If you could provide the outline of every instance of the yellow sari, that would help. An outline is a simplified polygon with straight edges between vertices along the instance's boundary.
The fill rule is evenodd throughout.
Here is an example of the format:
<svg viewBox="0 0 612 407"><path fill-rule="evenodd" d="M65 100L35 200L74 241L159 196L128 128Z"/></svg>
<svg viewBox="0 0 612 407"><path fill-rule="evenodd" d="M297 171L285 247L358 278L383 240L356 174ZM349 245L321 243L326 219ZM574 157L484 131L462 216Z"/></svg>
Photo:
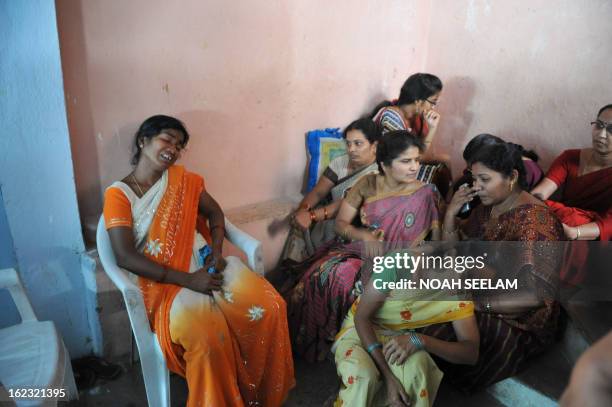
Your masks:
<svg viewBox="0 0 612 407"><path fill-rule="evenodd" d="M372 322L378 341L384 344L396 336L405 334L411 330L435 324L457 320L472 316L474 312L473 303L468 301L449 301L446 292L423 292L417 293L406 290L392 290ZM386 395L382 387L383 381L373 360L362 345L354 325L354 316L359 304L359 298L353 305L343 324L342 328L336 338L333 348L338 373L342 381L340 392L334 406L387 406ZM389 365L390 369L403 385L406 392L411 398L412 406L423 407L432 405L443 375L429 354L422 350L413 354L401 365Z"/></svg>

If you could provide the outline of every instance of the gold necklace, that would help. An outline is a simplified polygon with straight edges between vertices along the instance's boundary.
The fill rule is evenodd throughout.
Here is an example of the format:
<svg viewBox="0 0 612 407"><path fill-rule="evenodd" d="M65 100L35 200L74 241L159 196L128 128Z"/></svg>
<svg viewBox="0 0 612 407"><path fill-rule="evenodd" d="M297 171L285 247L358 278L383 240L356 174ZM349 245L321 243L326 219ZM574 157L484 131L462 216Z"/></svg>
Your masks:
<svg viewBox="0 0 612 407"><path fill-rule="evenodd" d="M137 180L134 175L134 173L132 173L131 176L139 190L142 198L143 195L144 197L144 193Z"/></svg>

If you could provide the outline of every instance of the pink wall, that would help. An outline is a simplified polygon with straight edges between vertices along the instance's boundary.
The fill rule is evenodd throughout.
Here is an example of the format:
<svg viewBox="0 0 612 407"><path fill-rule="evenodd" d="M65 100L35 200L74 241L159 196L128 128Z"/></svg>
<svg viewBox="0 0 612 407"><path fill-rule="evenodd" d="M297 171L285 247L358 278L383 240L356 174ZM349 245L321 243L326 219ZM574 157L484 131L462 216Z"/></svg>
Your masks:
<svg viewBox="0 0 612 407"><path fill-rule="evenodd" d="M589 145L589 123L598 107L610 101L612 70L609 65L612 5L609 0L571 1L398 0L375 2L366 0L233 2L188 0L177 3L155 0L107 1L57 0L58 22L77 190L84 226L92 225L100 212L104 187L130 171L129 152L134 131L143 119L155 113L174 114L185 121L193 137L183 164L206 177L208 189L226 209L299 194L306 162L303 134L309 129L343 125L372 108L382 97L395 97L404 79L411 73L425 70L439 75L446 85L439 108L443 116L435 149L451 153L455 175L462 169L461 151L471 136L487 131L538 150L545 168L562 149ZM265 230L269 221L259 221L245 228L265 243L266 267L273 265L283 242L283 235L270 236Z"/></svg>
<svg viewBox="0 0 612 407"><path fill-rule="evenodd" d="M344 125L371 108L383 97L396 97L402 82L409 74L422 68L424 62L429 2L397 0L375 3L367 0L317 1L279 1L237 2L192 0L177 2L141 0L101 2L58 0L57 7L63 67L80 209L83 218L97 217L101 210L102 190L113 181L130 172L129 152L133 134L140 122L150 115L163 112L183 119L192 134L189 150L183 161L190 169L205 176L208 188L226 209L299 193L306 161L304 134L309 129Z"/></svg>
<svg viewBox="0 0 612 407"><path fill-rule="evenodd" d="M608 0L593 0L582 2L569 0L499 1L436 0L432 2L431 19L425 68L443 77L445 88L440 109L443 116L437 142L440 148L451 152L456 173L464 164L460 161L462 149L469 139L479 133L489 132L535 149L541 155L543 168L547 169L552 159L564 149L590 146L590 123L600 107L612 101L612 68L610 64L612 29L612 3Z"/></svg>

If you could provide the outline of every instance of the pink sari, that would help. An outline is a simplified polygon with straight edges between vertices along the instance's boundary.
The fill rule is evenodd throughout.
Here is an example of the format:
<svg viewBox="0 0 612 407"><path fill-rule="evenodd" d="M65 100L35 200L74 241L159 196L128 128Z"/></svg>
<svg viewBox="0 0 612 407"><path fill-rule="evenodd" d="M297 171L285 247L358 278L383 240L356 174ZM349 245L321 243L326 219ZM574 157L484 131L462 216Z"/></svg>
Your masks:
<svg viewBox="0 0 612 407"><path fill-rule="evenodd" d="M308 267L293 290L288 293L289 320L295 351L309 361L320 361L325 359L344 318L363 287L369 279L372 268L370 263L361 257L363 246L361 242L345 243L335 241L320 250L306 263ZM439 227L439 214L440 196L435 186L418 182L401 191L390 194L375 194L367 198L360 208L360 217L362 225L375 229L382 230L388 249L392 249L417 244L428 236L432 230Z"/></svg>

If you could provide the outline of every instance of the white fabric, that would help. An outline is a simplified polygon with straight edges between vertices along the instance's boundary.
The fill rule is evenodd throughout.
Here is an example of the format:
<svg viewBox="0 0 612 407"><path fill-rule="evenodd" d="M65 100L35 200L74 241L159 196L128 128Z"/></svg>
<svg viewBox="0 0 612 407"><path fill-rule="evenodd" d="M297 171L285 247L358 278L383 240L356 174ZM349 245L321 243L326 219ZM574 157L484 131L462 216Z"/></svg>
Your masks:
<svg viewBox="0 0 612 407"><path fill-rule="evenodd" d="M110 187L115 187L120 189L125 195L130 203L132 211L134 238L138 252L143 252L147 240L148 232L154 218L157 209L166 191L168 179L168 171L166 170L161 177L140 199L129 186L123 182L119 181L113 183ZM208 244L201 234L195 231L194 241L189 271L191 273L201 268L199 257L199 249ZM130 273L130 278L135 279L134 273Z"/></svg>
<svg viewBox="0 0 612 407"><path fill-rule="evenodd" d="M131 205L133 222L133 229L136 247L139 252L143 251L151 224L158 206L166 191L168 180L168 171L166 170L161 177L140 199L131 188L126 184L120 181L115 182L109 187L114 187L118 188L125 194Z"/></svg>
<svg viewBox="0 0 612 407"><path fill-rule="evenodd" d="M0 330L0 380L6 388L64 388L66 392L66 399L70 396L75 396L76 390L71 372L68 376L66 370L71 368L66 363L69 358L66 348L52 321L29 321ZM56 405L52 399L48 403L41 403L45 400L18 400L17 406L44 405Z"/></svg>
<svg viewBox="0 0 612 407"><path fill-rule="evenodd" d="M349 156L347 153L342 155L335 158L330 162L329 167L336 175L338 180L343 178L348 175L349 171Z"/></svg>

